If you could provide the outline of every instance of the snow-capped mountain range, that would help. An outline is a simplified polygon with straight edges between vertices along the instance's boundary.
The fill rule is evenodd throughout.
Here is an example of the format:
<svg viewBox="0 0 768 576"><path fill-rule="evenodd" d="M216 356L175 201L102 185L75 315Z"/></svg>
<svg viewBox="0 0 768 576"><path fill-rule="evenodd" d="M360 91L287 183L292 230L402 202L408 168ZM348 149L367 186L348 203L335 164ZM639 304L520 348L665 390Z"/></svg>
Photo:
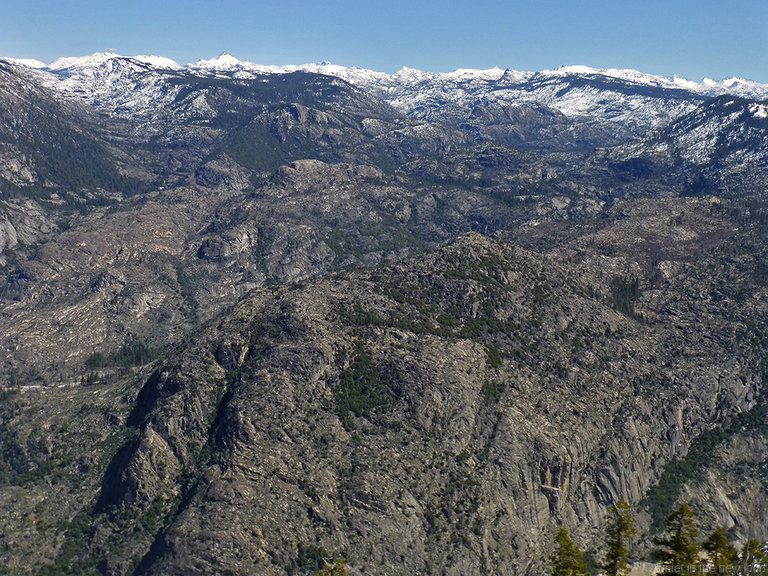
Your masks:
<svg viewBox="0 0 768 576"><path fill-rule="evenodd" d="M49 64L35 60L13 59L8 60L47 75L49 86L62 92L100 100L111 95L117 97L116 108L139 113L148 95L139 96L139 92L150 90L153 101L159 94L154 85L159 78L186 73L201 76L219 76L245 80L257 78L261 75L306 72L336 77L375 94L409 116L427 119L432 117L465 119L477 105L542 104L571 117L599 112L600 116L622 120L629 113L640 126L655 126L693 108L686 100L707 98L727 94L755 100L768 99L768 85L737 78L716 81L707 79L697 82L674 76L670 78L629 70L592 68L585 66L570 66L536 72L522 72L499 68L484 70L460 69L446 73L427 72L406 67L392 74L355 67L338 66L327 62L301 65L271 66L256 64L225 53L214 58L183 65L163 56L143 55L126 58L110 51L77 58L60 58ZM648 110L649 95L654 101L661 94L674 103L671 110ZM129 90L133 98L125 96L125 79L136 83L137 77L149 74L157 76L148 82L143 77L140 90L134 87ZM622 105L616 108L617 93Z"/></svg>
<svg viewBox="0 0 768 576"><path fill-rule="evenodd" d="M49 64L33 59L5 59L32 68L62 73L75 70L100 66L116 58L133 60L159 69L216 72L242 72L246 74L277 74L301 71L339 77L353 84L366 85L379 84L383 86L429 81L461 82L511 80L522 82L536 78L561 78L571 76L602 76L636 84L668 89L683 89L709 97L728 94L746 98L762 100L768 98L768 84L761 84L750 80L734 77L717 81L706 77L700 83L677 76L667 77L649 74L630 69L600 69L581 65L563 66L555 69L536 72L523 72L497 67L489 69L459 69L446 73L430 72L404 67L393 74L389 74L359 67L350 67L335 65L328 62L293 65L263 65L240 59L226 52L212 59L202 59L184 66L169 58L156 55L141 55L126 57L110 52L102 52L82 57L62 57Z"/></svg>
<svg viewBox="0 0 768 576"><path fill-rule="evenodd" d="M582 66L569 66L532 73L499 68L482 70L462 69L440 74L405 67L391 75L363 68L334 65L329 62L280 66L255 64L225 53L214 58L183 65L171 59L155 55L122 56L108 51L83 57L60 58L49 64L35 60L7 59L64 99L84 102L111 116L142 121L146 127L157 124L156 120L184 120L213 114L206 100L211 89L222 82L254 83L268 75L311 73L338 79L388 104L409 119L420 122L437 122L461 128L482 137L490 137L529 147L591 147L632 141L646 136L650 130L662 128L698 109L707 99L727 95L755 101L768 100L768 85L737 78L696 82L676 76L670 78L624 69L599 69ZM757 115L765 113L762 106L755 108Z"/></svg>

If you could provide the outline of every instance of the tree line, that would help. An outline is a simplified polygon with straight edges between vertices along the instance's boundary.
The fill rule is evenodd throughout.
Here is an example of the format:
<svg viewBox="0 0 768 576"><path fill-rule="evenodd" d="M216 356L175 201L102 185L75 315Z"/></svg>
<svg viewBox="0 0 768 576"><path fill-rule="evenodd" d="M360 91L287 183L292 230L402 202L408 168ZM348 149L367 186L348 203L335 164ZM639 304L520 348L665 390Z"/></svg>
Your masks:
<svg viewBox="0 0 768 576"><path fill-rule="evenodd" d="M768 562L768 551L763 543L755 539L749 539L739 547L729 541L724 528L719 526L703 538L698 529L696 517L688 504L683 503L666 518L664 534L651 539L655 547L652 554L653 559L661 565L661 573L674 574L692 574L715 573L743 576L765 572L765 566ZM636 531L633 514L630 505L623 500L608 508L603 555L598 568L608 576L625 576L630 572L629 553L629 544ZM554 536L555 549L550 560L550 572L552 576L584 576L589 574L584 552L570 536L567 529L561 525Z"/></svg>

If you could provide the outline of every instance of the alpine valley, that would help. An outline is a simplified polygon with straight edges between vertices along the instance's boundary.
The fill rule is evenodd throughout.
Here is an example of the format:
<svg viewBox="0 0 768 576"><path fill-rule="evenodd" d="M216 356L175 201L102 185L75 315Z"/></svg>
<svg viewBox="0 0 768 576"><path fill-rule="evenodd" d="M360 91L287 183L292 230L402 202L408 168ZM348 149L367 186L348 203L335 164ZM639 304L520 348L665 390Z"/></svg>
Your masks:
<svg viewBox="0 0 768 576"><path fill-rule="evenodd" d="M299 575L316 573L324 557L343 557L351 575L534 575L545 571L557 525L565 525L598 562L607 507L623 498L633 506L639 531L629 555L634 562L648 560L650 537L681 501L695 509L703 532L723 525L731 541L768 540L768 86L737 79L705 82L575 66L533 73L498 69L429 73L406 68L392 75L329 64L264 67L226 55L184 66L164 57L101 54L52 62L0 59L0 510L0 575Z"/></svg>

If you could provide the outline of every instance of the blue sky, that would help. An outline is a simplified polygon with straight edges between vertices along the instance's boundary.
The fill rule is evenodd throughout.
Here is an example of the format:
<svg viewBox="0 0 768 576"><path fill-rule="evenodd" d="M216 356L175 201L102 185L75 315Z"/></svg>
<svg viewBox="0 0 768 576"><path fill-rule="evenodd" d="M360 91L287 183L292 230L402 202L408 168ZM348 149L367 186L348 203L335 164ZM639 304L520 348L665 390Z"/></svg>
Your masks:
<svg viewBox="0 0 768 576"><path fill-rule="evenodd" d="M536 70L572 64L628 68L664 75L676 74L693 79L739 76L768 83L768 2L764 0L653 0L637 1L611 0L478 0L474 2L439 2L431 0L394 0L386 2L359 0L273 1L131 0L2 0L0 7L0 56L37 58L48 62L59 56L75 56L110 50L126 55L153 53L171 57L182 63L213 57L224 51L263 64L294 64L323 61L393 72L403 66L444 72L460 67L485 68L497 66L522 70Z"/></svg>

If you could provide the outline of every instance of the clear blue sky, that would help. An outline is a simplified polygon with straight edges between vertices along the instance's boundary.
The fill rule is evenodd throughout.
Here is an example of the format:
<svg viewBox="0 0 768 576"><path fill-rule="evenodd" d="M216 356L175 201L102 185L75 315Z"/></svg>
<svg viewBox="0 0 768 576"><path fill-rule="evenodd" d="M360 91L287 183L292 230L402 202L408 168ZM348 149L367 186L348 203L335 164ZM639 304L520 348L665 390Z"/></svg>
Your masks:
<svg viewBox="0 0 768 576"><path fill-rule="evenodd" d="M217 1L189 0L2 0L0 7L0 56L36 58L48 62L59 56L77 56L110 49L124 55L156 53L184 63L215 56L224 51L263 64L295 64L325 60L344 65L357 65L391 73L403 66L444 72L460 67L486 68L496 66L521 70L536 70L570 64L630 68L663 75L677 74L693 79L739 76L768 83L768 0L524 0L477 0L473 2L439 2L431 0L394 0L383 2L360 0L225 0Z"/></svg>

